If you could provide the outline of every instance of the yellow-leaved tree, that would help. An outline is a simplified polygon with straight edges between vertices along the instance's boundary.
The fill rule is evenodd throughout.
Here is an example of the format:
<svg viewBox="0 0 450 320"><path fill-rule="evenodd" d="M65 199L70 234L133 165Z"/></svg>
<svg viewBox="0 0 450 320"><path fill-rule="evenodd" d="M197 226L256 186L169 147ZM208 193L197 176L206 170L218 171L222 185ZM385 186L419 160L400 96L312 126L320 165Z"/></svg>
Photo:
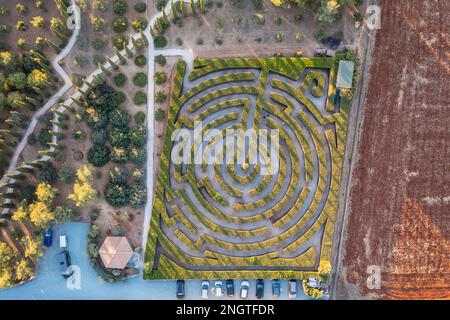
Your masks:
<svg viewBox="0 0 450 320"><path fill-rule="evenodd" d="M28 214L26 200L19 205L18 209L14 212L12 216L12 220L17 221L23 221L27 218Z"/></svg>
<svg viewBox="0 0 450 320"><path fill-rule="evenodd" d="M67 197L75 202L76 206L80 207L87 204L91 203L95 200L97 195L97 191L92 187L93 179L92 172L90 166L85 165L77 170L76 176L77 178L73 188L73 193Z"/></svg>
<svg viewBox="0 0 450 320"><path fill-rule="evenodd" d="M37 227L39 228L43 228L47 226L49 222L53 221L55 218L53 213L49 208L46 203L45 203L41 201L36 201L29 206L29 214L31 222Z"/></svg>
<svg viewBox="0 0 450 320"><path fill-rule="evenodd" d="M52 202L56 195L58 190L56 188L52 188L51 184L44 182L42 182L37 185L36 192L35 191L36 197L38 202L44 202L49 205Z"/></svg>

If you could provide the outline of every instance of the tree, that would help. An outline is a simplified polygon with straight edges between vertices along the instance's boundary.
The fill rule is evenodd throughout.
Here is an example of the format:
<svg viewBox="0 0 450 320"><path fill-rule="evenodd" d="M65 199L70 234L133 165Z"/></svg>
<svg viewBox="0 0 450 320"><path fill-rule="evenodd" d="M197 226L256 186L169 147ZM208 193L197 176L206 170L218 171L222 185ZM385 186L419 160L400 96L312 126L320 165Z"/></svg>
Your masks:
<svg viewBox="0 0 450 320"><path fill-rule="evenodd" d="M128 8L127 2L124 0L115 0L113 3L113 12L118 15L122 15L125 14Z"/></svg>
<svg viewBox="0 0 450 320"><path fill-rule="evenodd" d="M73 169L70 167L63 167L58 173L58 179L65 183L70 183L73 181L75 174L74 169Z"/></svg>
<svg viewBox="0 0 450 320"><path fill-rule="evenodd" d="M11 52L7 51L1 51L0 54L0 65L9 68L7 67L12 67L13 63L13 56Z"/></svg>
<svg viewBox="0 0 450 320"><path fill-rule="evenodd" d="M27 206L26 201L22 201L17 210L13 213L12 218L12 220L17 221L24 221L28 216Z"/></svg>
<svg viewBox="0 0 450 320"><path fill-rule="evenodd" d="M137 126L133 128L132 127L130 134L130 138L131 142L134 146L141 147L145 145L147 141L147 130L145 127L141 126Z"/></svg>
<svg viewBox="0 0 450 320"><path fill-rule="evenodd" d="M44 18L43 20L42 16L34 16L30 21L30 23L33 27L38 28L43 28L44 26Z"/></svg>
<svg viewBox="0 0 450 320"><path fill-rule="evenodd" d="M127 127L131 117L128 112L124 109L120 108L118 108L112 111L111 111L109 115L109 119L112 125L116 127Z"/></svg>
<svg viewBox="0 0 450 320"><path fill-rule="evenodd" d="M24 90L27 84L27 77L25 73L19 71L12 74L8 77L8 84L10 84L10 85L18 90Z"/></svg>
<svg viewBox="0 0 450 320"><path fill-rule="evenodd" d="M58 189L52 187L49 183L43 182L42 182L37 185L35 194L38 202L43 202L49 205L50 205L56 196Z"/></svg>
<svg viewBox="0 0 450 320"><path fill-rule="evenodd" d="M46 73L38 69L34 69L28 76L27 79L27 83L30 88L43 88L49 85L50 83L48 77Z"/></svg>
<svg viewBox="0 0 450 320"><path fill-rule="evenodd" d="M87 204L92 203L95 199L97 195L97 191L92 187L93 179L91 168L85 165L78 169L76 174L77 178L73 188L73 193L67 197L75 202L76 206L80 207Z"/></svg>
<svg viewBox="0 0 450 320"><path fill-rule="evenodd" d="M35 261L35 260L43 254L43 250L41 245L41 241L36 241L36 239L32 238L32 237L28 235L21 239L21 244L24 248L24 256L31 259Z"/></svg>
<svg viewBox="0 0 450 320"><path fill-rule="evenodd" d="M130 141L129 131L128 127L113 127L110 132L110 134L109 139L112 146L121 148L125 148L129 145Z"/></svg>
<svg viewBox="0 0 450 320"><path fill-rule="evenodd" d="M135 184L131 186L130 191L130 205L134 208L138 208L144 206L146 201L146 196L147 192L145 186L141 184Z"/></svg>
<svg viewBox="0 0 450 320"><path fill-rule="evenodd" d="M109 181L114 184L124 184L127 182L128 178L128 170L124 167L118 166L116 166L111 169L110 169L108 173L109 175Z"/></svg>
<svg viewBox="0 0 450 320"><path fill-rule="evenodd" d="M110 150L107 146L103 145L95 145L90 149L89 149L87 158L89 163L97 167L101 167L108 163L110 159L110 155L111 151Z"/></svg>
<svg viewBox="0 0 450 320"><path fill-rule="evenodd" d="M29 207L30 220L36 227L44 229L49 223L55 219L54 215L49 208L44 202L38 201L33 203L29 206Z"/></svg>
<svg viewBox="0 0 450 320"><path fill-rule="evenodd" d="M113 207L123 207L129 204L130 201L129 188L126 184L117 184L109 183L106 185L105 192L105 198L108 203Z"/></svg>
<svg viewBox="0 0 450 320"><path fill-rule="evenodd" d="M26 259L22 259L16 264L15 268L16 274L16 280L21 282L30 279L33 275L33 271L29 263Z"/></svg>

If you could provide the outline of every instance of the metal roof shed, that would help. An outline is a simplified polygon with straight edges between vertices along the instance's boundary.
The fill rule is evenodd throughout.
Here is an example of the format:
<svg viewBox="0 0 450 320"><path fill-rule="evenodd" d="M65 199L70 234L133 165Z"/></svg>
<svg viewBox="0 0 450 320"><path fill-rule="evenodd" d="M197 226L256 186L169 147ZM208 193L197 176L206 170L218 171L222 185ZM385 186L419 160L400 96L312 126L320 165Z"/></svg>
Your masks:
<svg viewBox="0 0 450 320"><path fill-rule="evenodd" d="M354 63L353 61L349 61L341 60L339 63L339 67L338 71L336 87L339 88L348 88L348 89L352 88L352 84L354 68Z"/></svg>

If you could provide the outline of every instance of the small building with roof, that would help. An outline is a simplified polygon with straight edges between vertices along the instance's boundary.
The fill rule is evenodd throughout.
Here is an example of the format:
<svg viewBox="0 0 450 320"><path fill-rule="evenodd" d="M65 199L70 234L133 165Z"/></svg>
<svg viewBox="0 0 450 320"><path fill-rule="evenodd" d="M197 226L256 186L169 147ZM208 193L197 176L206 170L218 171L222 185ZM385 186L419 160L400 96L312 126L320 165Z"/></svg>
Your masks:
<svg viewBox="0 0 450 320"><path fill-rule="evenodd" d="M111 236L106 238L99 250L99 254L103 263L106 268L115 269L124 269L129 261L133 255L133 251L126 237L113 237Z"/></svg>

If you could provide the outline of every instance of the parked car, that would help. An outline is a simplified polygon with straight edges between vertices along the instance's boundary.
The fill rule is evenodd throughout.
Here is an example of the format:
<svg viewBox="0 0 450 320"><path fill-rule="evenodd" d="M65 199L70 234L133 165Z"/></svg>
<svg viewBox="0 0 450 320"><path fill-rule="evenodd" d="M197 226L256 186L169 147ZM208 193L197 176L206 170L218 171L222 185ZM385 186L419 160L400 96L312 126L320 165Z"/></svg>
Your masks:
<svg viewBox="0 0 450 320"><path fill-rule="evenodd" d="M223 295L223 282L219 280L217 281L215 281L214 286L215 295L218 297L224 296Z"/></svg>
<svg viewBox="0 0 450 320"><path fill-rule="evenodd" d="M71 266L70 256L68 251L66 250L63 251L57 255L57 259L59 266L59 270L62 275L66 278L70 277L73 273L70 266Z"/></svg>
<svg viewBox="0 0 450 320"><path fill-rule="evenodd" d="M234 295L234 281L231 279L227 279L226 282L226 292L229 297L233 297Z"/></svg>
<svg viewBox="0 0 450 320"><path fill-rule="evenodd" d="M291 300L292 299L296 298L297 294L297 281L295 279L291 279L290 281L289 279L289 285L288 296Z"/></svg>
<svg viewBox="0 0 450 320"><path fill-rule="evenodd" d="M257 279L256 284L256 296L258 299L262 299L264 295L264 280L262 279Z"/></svg>
<svg viewBox="0 0 450 320"><path fill-rule="evenodd" d="M53 235L53 230L50 228L48 228L44 235L44 244L46 247L50 247L52 245Z"/></svg>
<svg viewBox="0 0 450 320"><path fill-rule="evenodd" d="M183 280L177 280L176 283L176 292L177 298L184 298L185 296L185 281Z"/></svg>
<svg viewBox="0 0 450 320"><path fill-rule="evenodd" d="M272 292L274 297L279 297L281 293L281 284L279 279L273 279L272 284Z"/></svg>
<svg viewBox="0 0 450 320"><path fill-rule="evenodd" d="M64 235L60 235L59 240L60 249L61 248L66 248L67 246L67 237Z"/></svg>
<svg viewBox="0 0 450 320"><path fill-rule="evenodd" d="M208 298L209 282L209 281L204 280L203 282L202 280L201 289L201 298L206 299Z"/></svg>
<svg viewBox="0 0 450 320"><path fill-rule="evenodd" d="M243 280L241 283L240 290L240 298L243 299L247 299L248 295L249 287L250 285L248 281L247 280Z"/></svg>

